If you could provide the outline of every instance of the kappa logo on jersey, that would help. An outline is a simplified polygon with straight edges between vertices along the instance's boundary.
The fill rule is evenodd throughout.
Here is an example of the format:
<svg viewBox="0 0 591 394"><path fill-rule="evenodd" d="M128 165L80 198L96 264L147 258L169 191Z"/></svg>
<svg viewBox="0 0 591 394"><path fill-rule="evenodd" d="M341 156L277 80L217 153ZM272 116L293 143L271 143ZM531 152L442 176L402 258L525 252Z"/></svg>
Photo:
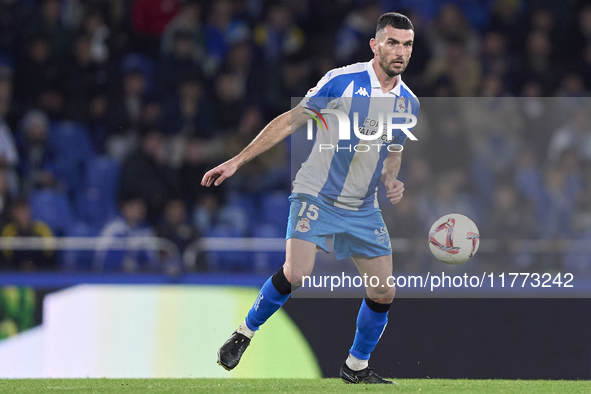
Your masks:
<svg viewBox="0 0 591 394"><path fill-rule="evenodd" d="M310 230L311 228L309 219L305 218L302 218L297 222L295 231L298 231L304 233Z"/></svg>
<svg viewBox="0 0 591 394"><path fill-rule="evenodd" d="M397 99L396 106L396 111L401 113L406 111L406 103L404 97L400 97Z"/></svg>
<svg viewBox="0 0 591 394"><path fill-rule="evenodd" d="M369 95L367 91L364 87L360 87L355 93L361 96L365 96L369 97Z"/></svg>

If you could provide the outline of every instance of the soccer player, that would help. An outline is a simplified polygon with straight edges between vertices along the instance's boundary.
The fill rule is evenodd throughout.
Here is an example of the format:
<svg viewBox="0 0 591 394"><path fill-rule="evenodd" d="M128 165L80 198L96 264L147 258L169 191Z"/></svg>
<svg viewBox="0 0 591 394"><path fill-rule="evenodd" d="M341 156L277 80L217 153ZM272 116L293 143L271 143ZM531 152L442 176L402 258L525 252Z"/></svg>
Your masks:
<svg viewBox="0 0 591 394"><path fill-rule="evenodd" d="M402 81L400 75L407 66L413 49L414 27L406 16L398 13L385 13L378 19L375 37L369 42L374 58L366 63L358 63L329 71L295 108L273 119L241 153L206 173L200 183L205 186L218 185L237 171L239 167L284 139L322 109L336 109L348 114L352 124L356 112L361 135L374 135L379 132L378 139L368 141L351 132L350 140L339 141L339 124L336 116L326 114L327 130L317 130L313 151L297 173L292 194L286 245L286 260L282 268L266 281L244 321L218 351L218 363L229 371L235 368L254 335L261 325L286 302L292 291L301 286L303 276L310 275L314 265L316 252L321 249L327 252L326 237L333 234L335 254L338 259L352 258L361 275L377 276L384 285L393 269L390 241L377 201L377 188L380 180L384 183L390 203L397 204L403 196L404 186L397 178L400 166L402 146L407 136L402 130L393 130L390 139L378 122L380 109L387 105L387 112L417 115L419 107L418 99ZM341 367L340 376L346 383L372 383L393 384L368 367L368 361L386 326L389 309L395 294L394 286L366 287L367 297L362 302L358 315L354 341L347 358Z"/></svg>

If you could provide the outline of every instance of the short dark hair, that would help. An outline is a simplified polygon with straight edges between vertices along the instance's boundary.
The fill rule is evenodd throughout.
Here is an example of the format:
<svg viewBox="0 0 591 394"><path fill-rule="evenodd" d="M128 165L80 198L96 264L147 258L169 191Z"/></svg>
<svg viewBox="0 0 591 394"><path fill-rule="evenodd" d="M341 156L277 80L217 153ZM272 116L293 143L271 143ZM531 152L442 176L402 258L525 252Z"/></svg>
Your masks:
<svg viewBox="0 0 591 394"><path fill-rule="evenodd" d="M394 12L389 12L381 15L378 21L376 29L376 34L387 26L390 26L397 29L408 30L414 30L414 26L408 17L402 14Z"/></svg>

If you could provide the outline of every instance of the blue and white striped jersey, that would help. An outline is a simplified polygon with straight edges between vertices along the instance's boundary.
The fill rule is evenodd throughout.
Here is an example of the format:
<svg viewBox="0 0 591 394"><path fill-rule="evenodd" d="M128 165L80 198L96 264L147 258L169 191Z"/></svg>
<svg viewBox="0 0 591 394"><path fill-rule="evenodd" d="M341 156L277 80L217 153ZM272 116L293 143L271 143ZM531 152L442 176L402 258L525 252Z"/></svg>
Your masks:
<svg viewBox="0 0 591 394"><path fill-rule="evenodd" d="M350 125L354 124L354 113L358 113L358 123L360 134L371 135L381 132L381 137L375 140L361 140L352 132L349 140L339 140L338 118L330 113L324 115L329 130L317 128L314 146L308 158L302 165L295 178L293 192L313 195L339 207L351 210L364 210L378 207L377 196L377 189L383 167L383 163L389 152L387 148L390 144L404 144L407 136L401 129L392 130L392 140L387 140L385 128L379 128L379 113L410 113L418 117L419 101L400 77L395 87L387 93L383 93L371 61L364 63L358 63L329 71L318 83L316 87L310 89L300 106L319 112L323 109L337 109L349 115ZM405 119L394 118L392 123L405 123ZM325 149L331 146L335 149Z"/></svg>

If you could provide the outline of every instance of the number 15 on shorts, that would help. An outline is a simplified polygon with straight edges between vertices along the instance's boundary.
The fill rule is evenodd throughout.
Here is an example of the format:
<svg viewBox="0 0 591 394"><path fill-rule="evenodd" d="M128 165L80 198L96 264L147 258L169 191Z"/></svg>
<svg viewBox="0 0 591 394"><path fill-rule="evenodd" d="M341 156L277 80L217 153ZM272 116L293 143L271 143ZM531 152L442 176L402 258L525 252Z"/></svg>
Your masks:
<svg viewBox="0 0 591 394"><path fill-rule="evenodd" d="M317 219L319 214L319 207L313 204L309 204L305 201L303 201L302 206L298 214L298 218L302 217L298 221L296 225L295 231L301 232L303 233L308 231L311 229L310 222Z"/></svg>
<svg viewBox="0 0 591 394"><path fill-rule="evenodd" d="M307 218L311 220L316 220L318 217L318 212L319 208L315 205L310 203L308 207L308 202L304 201L302 203L302 207L298 213L298 217L299 217L303 216L305 212ZM306 214L306 209L307 209L307 213Z"/></svg>

